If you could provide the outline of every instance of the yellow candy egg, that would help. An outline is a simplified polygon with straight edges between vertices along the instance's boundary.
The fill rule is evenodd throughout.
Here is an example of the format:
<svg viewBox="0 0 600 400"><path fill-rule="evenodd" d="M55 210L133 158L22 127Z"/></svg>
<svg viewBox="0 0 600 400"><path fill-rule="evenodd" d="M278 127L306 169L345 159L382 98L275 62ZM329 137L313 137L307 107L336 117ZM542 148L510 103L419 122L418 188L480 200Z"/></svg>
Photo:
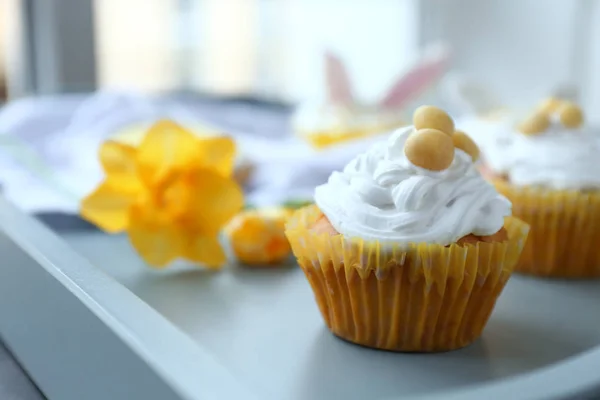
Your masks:
<svg viewBox="0 0 600 400"><path fill-rule="evenodd" d="M547 114L539 112L534 114L522 122L518 126L518 130L522 133L528 135L537 135L543 133L550 125L550 120Z"/></svg>
<svg viewBox="0 0 600 400"><path fill-rule="evenodd" d="M451 117L444 111L434 106L425 105L417 108L413 115L413 124L416 130L425 129L435 129L451 136L454 132L454 123Z"/></svg>
<svg viewBox="0 0 600 400"><path fill-rule="evenodd" d="M570 128L577 128L582 125L584 120L583 113L580 107L573 103L569 102L565 102L557 111L559 116L560 121L565 127Z"/></svg>
<svg viewBox="0 0 600 400"><path fill-rule="evenodd" d="M549 97L541 102L538 107L538 111L549 115L555 113L563 103L561 100L555 97Z"/></svg>
<svg viewBox="0 0 600 400"><path fill-rule="evenodd" d="M225 233L229 240L233 252L238 260L245 265L266 266L279 264L287 259L291 253L290 245L284 233L286 221L294 211L284 208L270 208L244 211L234 217L226 227Z"/></svg>
<svg viewBox="0 0 600 400"><path fill-rule="evenodd" d="M451 136L439 130L433 129L420 129L409 136L406 141L404 148L405 155L412 164L422 168L434 171L442 171L450 166L454 158L454 145Z"/></svg>
<svg viewBox="0 0 600 400"><path fill-rule="evenodd" d="M477 161L480 155L480 151L476 143L466 134L463 131L457 130L452 137L452 140L454 144L454 147L462 150L471 156L473 162Z"/></svg>

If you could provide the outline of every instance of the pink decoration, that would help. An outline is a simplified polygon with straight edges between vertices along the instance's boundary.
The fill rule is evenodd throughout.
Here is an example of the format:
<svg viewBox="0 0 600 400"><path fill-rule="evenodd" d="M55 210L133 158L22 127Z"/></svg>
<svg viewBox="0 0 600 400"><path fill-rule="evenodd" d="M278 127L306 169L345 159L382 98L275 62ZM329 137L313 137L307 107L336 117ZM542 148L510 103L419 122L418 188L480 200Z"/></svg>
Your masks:
<svg viewBox="0 0 600 400"><path fill-rule="evenodd" d="M349 76L343 63L337 56L330 52L325 53L326 80L329 98L329 101L336 104L353 104L355 101L352 91L352 87Z"/></svg>
<svg viewBox="0 0 600 400"><path fill-rule="evenodd" d="M440 77L445 73L448 67L450 58L450 52L445 46L437 46L425 52L422 58L415 63L408 71L400 76L392 86L379 104L380 108L391 108L398 109L403 107L411 100L425 91Z"/></svg>

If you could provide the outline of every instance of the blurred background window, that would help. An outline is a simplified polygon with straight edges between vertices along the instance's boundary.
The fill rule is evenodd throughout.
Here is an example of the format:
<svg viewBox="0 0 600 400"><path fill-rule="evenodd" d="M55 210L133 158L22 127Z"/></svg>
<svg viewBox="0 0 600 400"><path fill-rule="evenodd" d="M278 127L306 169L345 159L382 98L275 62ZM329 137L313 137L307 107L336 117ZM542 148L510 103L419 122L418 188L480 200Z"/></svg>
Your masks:
<svg viewBox="0 0 600 400"><path fill-rule="evenodd" d="M8 63L10 45L9 43L12 38L14 41L14 33L16 29L15 22L15 18L18 14L16 10L16 0L2 0L0 3L0 103L4 102L7 97L7 77L8 73L7 69Z"/></svg>
<svg viewBox="0 0 600 400"><path fill-rule="evenodd" d="M152 91L172 89L178 85L177 50L174 39L175 27L178 27L177 14L180 0L96 0L93 5L94 17L95 48L98 87L124 87L148 91Z"/></svg>
<svg viewBox="0 0 600 400"><path fill-rule="evenodd" d="M255 60L259 53L256 28L259 2L254 0L133 0L125 2L118 0L95 0L94 5L98 86L102 88L127 87L149 92L173 89L198 89L221 93L252 93L256 73Z"/></svg>
<svg viewBox="0 0 600 400"><path fill-rule="evenodd" d="M24 46L9 68L21 73L8 73L13 94L88 91L96 88L131 88L145 92L188 90L231 95L236 93L289 102L322 95L322 52L331 48L345 61L357 87L358 94L368 101L379 95L425 44L445 39L454 49L453 67L470 76L491 85L508 101L530 102L545 94L551 85L575 82L585 90L583 102L600 105L600 7L595 7L597 0L546 0L542 9L539 0L0 0L5 20L20 21L12 17L22 11ZM6 42L6 26L3 26L3 41ZM21 60L22 68L11 68Z"/></svg>
<svg viewBox="0 0 600 400"><path fill-rule="evenodd" d="M333 49L346 59L362 93L366 96L374 96L398 74L415 50L414 2L406 0L354 0L351 5L338 0L132 0L125 2L117 0L96 0L94 4L99 87L127 86L149 91L176 88L192 89L223 94L252 94L279 99L295 99L319 94L322 54L326 48Z"/></svg>
<svg viewBox="0 0 600 400"><path fill-rule="evenodd" d="M4 16L0 22L0 102L4 101L7 95L6 82L6 35L7 11L5 3L0 3L0 16Z"/></svg>

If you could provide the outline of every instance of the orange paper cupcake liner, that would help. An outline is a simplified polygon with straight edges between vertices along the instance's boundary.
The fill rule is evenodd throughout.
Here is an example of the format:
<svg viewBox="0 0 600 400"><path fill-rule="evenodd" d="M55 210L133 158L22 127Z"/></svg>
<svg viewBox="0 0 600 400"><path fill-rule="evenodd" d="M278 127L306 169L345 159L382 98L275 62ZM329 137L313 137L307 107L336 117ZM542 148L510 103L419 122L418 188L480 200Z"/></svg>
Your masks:
<svg viewBox="0 0 600 400"><path fill-rule="evenodd" d="M513 203L513 214L530 225L531 232L515 271L522 273L540 276L568 278L581 278L600 277L600 252L598 248L600 241L600 192L558 191L518 187L500 179L493 182L499 192L508 198Z"/></svg>
<svg viewBox="0 0 600 400"><path fill-rule="evenodd" d="M342 235L329 236L315 233L309 229L321 213L315 205L297 211L288 223L286 233L294 253L314 292L317 304L326 324L335 335L352 342L370 347L395 351L414 352L448 351L466 346L479 337L516 263L527 237L528 226L515 218L507 218L505 226L509 235L509 241L501 243L480 243L473 245L459 246L455 244L445 247L440 245L424 244L384 247L381 243L347 239Z"/></svg>

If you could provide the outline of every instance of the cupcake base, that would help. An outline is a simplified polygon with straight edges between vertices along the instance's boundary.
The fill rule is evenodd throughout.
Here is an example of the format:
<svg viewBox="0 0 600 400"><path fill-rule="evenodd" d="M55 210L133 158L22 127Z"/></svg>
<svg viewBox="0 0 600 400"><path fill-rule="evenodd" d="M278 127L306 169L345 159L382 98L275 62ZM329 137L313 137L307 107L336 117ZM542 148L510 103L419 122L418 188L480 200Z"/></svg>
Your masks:
<svg viewBox="0 0 600 400"><path fill-rule="evenodd" d="M368 347L403 352L442 352L461 348L470 344L480 336L496 302L510 275L507 271L494 272L484 276L473 275L461 280L449 278L443 288L428 287L425 277L411 274L412 267L410 262L390 267L388 275L379 279L374 272L362 279L357 273L346 274L345 268L335 270L332 265L322 268L303 268L314 292L316 300L326 325L337 336L345 340Z"/></svg>
<svg viewBox="0 0 600 400"><path fill-rule="evenodd" d="M600 278L600 252L598 247L600 243L600 192L556 191L516 187L503 180L494 180L494 184L500 193L506 196L513 204L513 214L529 224L531 228L527 242L515 270L520 273L537 276L573 279Z"/></svg>
<svg viewBox="0 0 600 400"><path fill-rule="evenodd" d="M336 335L348 341L368 347L400 352L437 352L453 350L469 345L480 336L490 316L496 301L510 276L527 236L527 224L509 217L505 225L510 239L505 242L442 246L426 244L413 244L398 248L382 248L380 244L346 239L342 235L318 234L309 229L321 214L315 205L296 212L288 224L286 232L294 253L312 288L319 308L326 325Z"/></svg>

